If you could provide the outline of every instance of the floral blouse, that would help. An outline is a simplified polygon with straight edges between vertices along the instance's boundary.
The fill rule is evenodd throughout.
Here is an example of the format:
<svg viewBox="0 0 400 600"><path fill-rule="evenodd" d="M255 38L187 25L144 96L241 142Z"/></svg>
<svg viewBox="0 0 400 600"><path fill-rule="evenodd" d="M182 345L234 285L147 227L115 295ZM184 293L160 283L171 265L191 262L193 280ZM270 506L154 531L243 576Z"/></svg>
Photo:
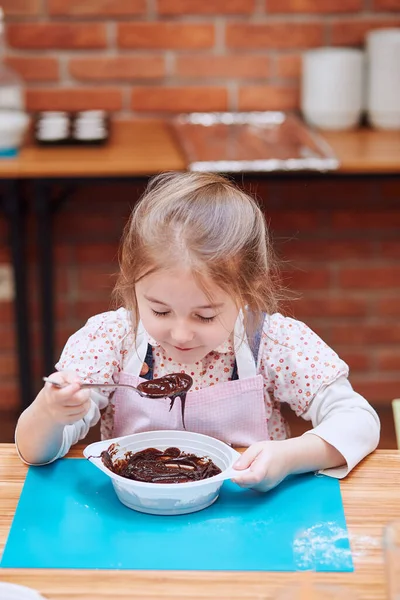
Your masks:
<svg viewBox="0 0 400 600"><path fill-rule="evenodd" d="M277 440L289 437L287 424L281 414L281 403L287 403L300 416L304 414L319 391L339 378L348 375L348 367L328 345L303 323L278 313L265 316L259 349L257 371L264 377L264 397L268 416L268 427L271 439ZM86 325L69 339L56 366L57 370L75 371L83 381L104 383L117 382L134 349L134 341L129 312L122 308L116 311L107 312L90 318ZM160 377L168 373L184 370L192 376L195 390L231 380L235 360L232 336L200 361L190 365L178 363L171 359L157 342L149 337L149 342L153 349L154 377ZM113 411L105 392L95 396L99 409L106 409L102 415L102 435L112 438L113 422Z"/></svg>

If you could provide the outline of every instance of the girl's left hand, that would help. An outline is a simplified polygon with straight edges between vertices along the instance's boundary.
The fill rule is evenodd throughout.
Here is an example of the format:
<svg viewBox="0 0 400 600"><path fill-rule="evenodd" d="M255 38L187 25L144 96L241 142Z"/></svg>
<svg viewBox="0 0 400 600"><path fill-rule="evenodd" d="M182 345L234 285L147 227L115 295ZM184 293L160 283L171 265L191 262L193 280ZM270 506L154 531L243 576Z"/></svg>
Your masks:
<svg viewBox="0 0 400 600"><path fill-rule="evenodd" d="M259 491L267 491L277 486L290 473L289 458L286 445L280 441L268 441L264 442L258 442L250 446L242 455L234 465L234 469L238 469L238 475L231 479L241 487L255 489ZM240 471L244 469L250 469L241 475Z"/></svg>

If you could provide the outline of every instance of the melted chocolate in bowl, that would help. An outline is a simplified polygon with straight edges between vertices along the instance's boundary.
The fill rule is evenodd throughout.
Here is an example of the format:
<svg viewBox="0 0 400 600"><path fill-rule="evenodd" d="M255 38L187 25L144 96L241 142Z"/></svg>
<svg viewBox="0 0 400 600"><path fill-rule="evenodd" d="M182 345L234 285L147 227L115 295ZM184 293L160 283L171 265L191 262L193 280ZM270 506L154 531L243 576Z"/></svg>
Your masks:
<svg viewBox="0 0 400 600"><path fill-rule="evenodd" d="M138 481L150 483L184 483L206 479L222 472L209 457L199 457L193 454L188 454L175 447L168 448L164 451L153 448L148 448L135 453L126 452L123 458L113 459L118 450L118 445L112 444L109 448L101 453L101 458L104 465L113 472L123 477Z"/></svg>
<svg viewBox="0 0 400 600"><path fill-rule="evenodd" d="M183 426L186 430L184 416L185 411L186 395L193 383L193 378L185 373L173 373L160 378L155 379L142 382L137 386L140 391L152 398L162 398L166 397L170 398L170 411L174 404L176 397L179 397L181 401L181 413Z"/></svg>

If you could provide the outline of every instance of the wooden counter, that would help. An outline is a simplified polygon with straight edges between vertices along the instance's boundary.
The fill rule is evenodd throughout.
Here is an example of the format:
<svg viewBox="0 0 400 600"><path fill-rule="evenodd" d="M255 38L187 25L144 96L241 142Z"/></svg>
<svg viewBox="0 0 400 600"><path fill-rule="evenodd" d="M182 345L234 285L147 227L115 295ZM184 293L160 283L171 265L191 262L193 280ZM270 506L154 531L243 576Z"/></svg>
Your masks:
<svg viewBox="0 0 400 600"><path fill-rule="evenodd" d="M166 124L160 120L116 122L112 124L112 139L103 147L41 147L29 141L16 159L0 159L0 178L15 178L92 177L146 176L169 170L184 170L186 165L183 155L173 139Z"/></svg>
<svg viewBox="0 0 400 600"><path fill-rule="evenodd" d="M340 173L354 174L381 174L400 173L400 131L381 131L369 129L362 129L358 130L345 132L322 132L324 139L328 142L341 163L339 170Z"/></svg>
<svg viewBox="0 0 400 600"><path fill-rule="evenodd" d="M181 600L272 600L279 589L299 580L302 573L253 572L134 571L19 569L0 569L0 580L12 582L36 588L47 600L119 600L133 598L140 600ZM355 573L320 573L311 575L317 582L347 586L358 600L382 600L386 599L382 537L383 528L389 521L400 518L400 500L398 484L400 480L400 452L381 450L369 457L347 478L340 483L355 566ZM0 449L0 553L4 546L22 487L27 468L18 459L13 444L1 444ZM81 456L81 448L71 451L71 456Z"/></svg>
<svg viewBox="0 0 400 600"><path fill-rule="evenodd" d="M184 170L186 166L185 158L171 134L165 121L159 120L146 120L144 121L115 121L112 126L112 140L108 145L99 148L69 147L49 148L39 147L32 142L27 144L16 159L0 159L0 178L15 178L92 177L145 176L168 170ZM362 129L348 132L323 132L323 136L329 143L341 162L340 173L352 174L363 173L400 173L400 132L384 132Z"/></svg>

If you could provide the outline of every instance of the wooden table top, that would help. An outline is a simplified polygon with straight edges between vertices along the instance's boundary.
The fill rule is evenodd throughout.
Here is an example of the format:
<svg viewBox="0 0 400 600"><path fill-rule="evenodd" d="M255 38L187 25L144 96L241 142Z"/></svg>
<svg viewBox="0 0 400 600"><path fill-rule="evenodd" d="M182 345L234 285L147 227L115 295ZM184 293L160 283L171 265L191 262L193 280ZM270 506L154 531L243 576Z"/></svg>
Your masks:
<svg viewBox="0 0 400 600"><path fill-rule="evenodd" d="M49 148L39 147L29 141L23 148L16 159L0 159L0 178L89 177L148 176L162 171L175 170L184 170L187 165L184 155L172 135L166 121L153 119L140 121L115 121L112 125L112 140L105 147L69 147ZM331 146L341 163L338 173L400 173L400 131L389 132L361 129L356 131L321 133Z"/></svg>
<svg viewBox="0 0 400 600"><path fill-rule="evenodd" d="M400 131L379 131L366 128L352 131L340 132L322 132L322 136L328 142L341 163L339 170L340 173L356 173L367 174L400 173Z"/></svg>
<svg viewBox="0 0 400 600"><path fill-rule="evenodd" d="M35 588L48 600L118 600L131 598L147 600L175 600L179 599L204 600L273 600L277 591L294 582L298 582L302 573L248 572L122 571L0 569L0 580ZM355 593L357 600L382 600L386 598L382 544L382 531L387 522L400 518L400 498L398 484L400 480L400 452L381 450L375 452L356 468L350 476L340 483L355 566L355 573L318 573L309 576L319 582L346 586ZM0 554L3 549L23 484L27 467L21 463L12 444L0 444ZM82 456L82 448L77 447L68 456Z"/></svg>
<svg viewBox="0 0 400 600"><path fill-rule="evenodd" d="M117 121L112 124L110 142L102 147L85 147L81 146L52 148L37 146L33 141L27 142L16 159L0 159L0 178L86 177L148 176L164 171L185 169L186 163L178 145L174 140L165 122L160 120L145 120L143 121Z"/></svg>

